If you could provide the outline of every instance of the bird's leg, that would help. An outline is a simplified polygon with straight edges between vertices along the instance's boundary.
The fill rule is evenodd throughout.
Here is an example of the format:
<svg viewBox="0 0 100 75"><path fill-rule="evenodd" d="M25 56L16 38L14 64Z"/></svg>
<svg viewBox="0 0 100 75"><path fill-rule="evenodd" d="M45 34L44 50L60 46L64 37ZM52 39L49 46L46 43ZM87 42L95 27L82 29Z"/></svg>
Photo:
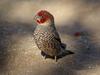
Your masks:
<svg viewBox="0 0 100 75"><path fill-rule="evenodd" d="M57 63L57 56L54 57L54 58Z"/></svg>
<svg viewBox="0 0 100 75"><path fill-rule="evenodd" d="M44 59L46 59L46 57L48 56L44 55Z"/></svg>
<svg viewBox="0 0 100 75"><path fill-rule="evenodd" d="M47 57L47 55L42 51L41 50L41 54L44 58L45 60Z"/></svg>

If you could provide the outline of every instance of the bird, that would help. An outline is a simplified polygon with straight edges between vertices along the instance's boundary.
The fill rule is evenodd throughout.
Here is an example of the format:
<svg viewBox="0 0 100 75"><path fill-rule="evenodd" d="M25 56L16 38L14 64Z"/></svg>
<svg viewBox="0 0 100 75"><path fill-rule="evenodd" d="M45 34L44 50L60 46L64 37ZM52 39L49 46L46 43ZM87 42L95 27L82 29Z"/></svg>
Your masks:
<svg viewBox="0 0 100 75"><path fill-rule="evenodd" d="M44 57L46 58L47 55L54 57L55 61L59 60L58 59L57 57L62 54L62 53L66 51L66 49L65 51L66 45L62 43L59 35L55 26L54 17L51 13L46 10L40 10L40 11L36 13L34 17L34 21L37 25L35 29L33 34L35 42L38 48L45 54Z"/></svg>

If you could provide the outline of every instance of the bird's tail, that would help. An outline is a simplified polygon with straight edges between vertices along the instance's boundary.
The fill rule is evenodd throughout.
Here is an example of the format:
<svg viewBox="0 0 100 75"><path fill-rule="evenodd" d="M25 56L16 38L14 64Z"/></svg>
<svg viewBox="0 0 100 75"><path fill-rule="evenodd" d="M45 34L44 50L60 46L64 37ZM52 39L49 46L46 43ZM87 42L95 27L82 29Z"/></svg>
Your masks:
<svg viewBox="0 0 100 75"><path fill-rule="evenodd" d="M67 51L66 46L65 44L62 44L60 53L57 55L61 57L68 55L73 54L75 53L70 50L68 50Z"/></svg>

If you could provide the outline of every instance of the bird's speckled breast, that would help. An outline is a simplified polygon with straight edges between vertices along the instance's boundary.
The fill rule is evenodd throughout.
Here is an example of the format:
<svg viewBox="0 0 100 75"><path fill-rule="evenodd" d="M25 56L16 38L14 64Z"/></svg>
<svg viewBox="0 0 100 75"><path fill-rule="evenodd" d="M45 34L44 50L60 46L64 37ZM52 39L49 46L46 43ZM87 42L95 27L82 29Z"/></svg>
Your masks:
<svg viewBox="0 0 100 75"><path fill-rule="evenodd" d="M46 54L53 56L57 55L60 51L60 42L54 39L54 35L52 33L51 29L49 28L44 29L46 28L43 29L43 27L41 31L41 28L37 27L35 31L34 32L34 36L35 42L40 50L44 51Z"/></svg>

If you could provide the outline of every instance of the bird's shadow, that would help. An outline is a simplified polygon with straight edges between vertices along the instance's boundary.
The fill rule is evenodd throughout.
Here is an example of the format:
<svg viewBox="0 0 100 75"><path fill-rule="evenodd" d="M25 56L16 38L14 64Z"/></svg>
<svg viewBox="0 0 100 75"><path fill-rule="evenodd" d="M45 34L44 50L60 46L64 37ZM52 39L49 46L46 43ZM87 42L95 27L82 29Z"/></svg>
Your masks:
<svg viewBox="0 0 100 75"><path fill-rule="evenodd" d="M74 54L75 53L69 50L66 50L61 53L61 54L57 56L57 60L58 60L68 55ZM55 59L55 56L52 56L48 55L42 51L41 50L41 54L44 58L45 56L45 59L49 58L50 59Z"/></svg>

